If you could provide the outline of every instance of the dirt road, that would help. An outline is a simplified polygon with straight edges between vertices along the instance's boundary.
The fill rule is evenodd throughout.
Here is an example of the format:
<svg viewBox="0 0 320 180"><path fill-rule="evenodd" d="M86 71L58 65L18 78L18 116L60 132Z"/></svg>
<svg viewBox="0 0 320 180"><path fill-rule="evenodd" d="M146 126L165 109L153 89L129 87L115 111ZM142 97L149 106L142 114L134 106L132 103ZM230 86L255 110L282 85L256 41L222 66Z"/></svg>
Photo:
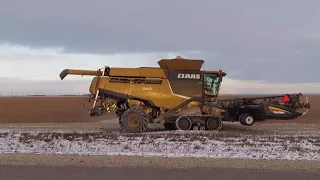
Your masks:
<svg viewBox="0 0 320 180"><path fill-rule="evenodd" d="M261 171L244 170L226 169L192 169L176 170L160 168L128 168L124 167L120 168L88 168L67 166L65 167L53 167L31 166L0 166L0 179L11 180L30 180L39 179L54 180L58 179L79 180L96 179L94 180L105 179L133 179L131 178L145 180L152 179L156 180L173 179L193 180L200 179L204 180L207 179L223 180L227 179L250 180L258 180L281 179L300 180L305 179L312 180L316 180L320 179L320 173L294 172Z"/></svg>
<svg viewBox="0 0 320 180"><path fill-rule="evenodd" d="M90 123L12 123L5 124L7 123L0 124L0 130L4 130L27 131L73 131L99 131L118 132L120 127L117 119L111 119ZM239 133L248 133L259 134L263 133L272 134L288 134L311 135L320 134L320 124L294 123L257 123L252 126L244 126L236 122L232 123L228 122L224 122L222 132ZM152 124L148 126L150 132L161 130L160 131L164 130L163 125L159 124Z"/></svg>

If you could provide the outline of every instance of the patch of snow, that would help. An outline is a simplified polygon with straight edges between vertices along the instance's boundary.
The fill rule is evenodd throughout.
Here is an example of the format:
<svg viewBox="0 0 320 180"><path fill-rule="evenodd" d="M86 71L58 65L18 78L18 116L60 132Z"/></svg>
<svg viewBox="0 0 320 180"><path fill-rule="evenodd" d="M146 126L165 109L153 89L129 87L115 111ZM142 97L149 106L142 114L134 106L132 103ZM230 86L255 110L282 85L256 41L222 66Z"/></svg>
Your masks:
<svg viewBox="0 0 320 180"><path fill-rule="evenodd" d="M166 133L161 132L151 133L146 133L138 135L126 134L117 134L98 132L66 132L62 131L50 132L43 132L39 131L31 132L25 132L8 130L0 132L0 153L44 154L64 154L87 155L115 155L138 156L175 157L195 157L218 158L262 159L312 160L320 160L320 137L315 135L314 136L296 135L292 136L286 135L250 135L246 134L230 135L222 133L190 132L181 132L177 131Z"/></svg>

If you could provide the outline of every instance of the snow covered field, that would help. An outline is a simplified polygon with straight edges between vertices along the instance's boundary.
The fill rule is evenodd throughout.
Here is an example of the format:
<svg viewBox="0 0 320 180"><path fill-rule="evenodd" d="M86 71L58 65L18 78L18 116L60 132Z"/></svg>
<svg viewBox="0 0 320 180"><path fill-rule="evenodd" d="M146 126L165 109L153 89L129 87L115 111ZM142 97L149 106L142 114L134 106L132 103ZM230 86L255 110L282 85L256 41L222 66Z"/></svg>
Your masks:
<svg viewBox="0 0 320 180"><path fill-rule="evenodd" d="M87 155L116 155L139 156L176 157L196 157L219 158L264 159L311 160L320 160L320 135L285 135L263 134L253 134L249 133L237 134L225 133L221 132L215 133L201 132L162 132L146 133L141 135L100 132L42 132L40 131L26 132L10 130L0 130L0 153L15 153L38 154L64 154Z"/></svg>

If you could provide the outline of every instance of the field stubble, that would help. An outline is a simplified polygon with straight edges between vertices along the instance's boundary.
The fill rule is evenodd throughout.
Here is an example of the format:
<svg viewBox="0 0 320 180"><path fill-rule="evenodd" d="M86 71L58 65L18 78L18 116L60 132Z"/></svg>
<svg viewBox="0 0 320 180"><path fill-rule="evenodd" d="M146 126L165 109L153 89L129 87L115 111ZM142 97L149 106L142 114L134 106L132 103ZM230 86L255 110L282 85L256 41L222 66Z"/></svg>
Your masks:
<svg viewBox="0 0 320 180"><path fill-rule="evenodd" d="M82 103L85 98L88 98L83 96L65 97L0 97L0 123L77 123L96 122L109 119L112 119L116 117L113 113L105 116L95 117L90 117L87 109L83 109ZM288 122L301 123L319 123L320 107L320 95L308 95L309 101L311 104L311 108L307 115L298 119ZM219 99L230 98L237 95L220 95ZM266 123L275 122L280 123L289 121L266 121ZM92 105L92 101L91 104L86 104L86 107L90 107ZM246 95L249 96L254 96L252 95Z"/></svg>

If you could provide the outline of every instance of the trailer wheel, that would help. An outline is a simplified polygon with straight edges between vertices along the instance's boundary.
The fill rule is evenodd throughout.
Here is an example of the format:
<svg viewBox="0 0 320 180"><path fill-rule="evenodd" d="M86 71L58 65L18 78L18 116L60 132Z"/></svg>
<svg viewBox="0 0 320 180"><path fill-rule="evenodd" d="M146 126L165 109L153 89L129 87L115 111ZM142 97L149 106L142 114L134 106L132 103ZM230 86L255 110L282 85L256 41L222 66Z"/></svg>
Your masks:
<svg viewBox="0 0 320 180"><path fill-rule="evenodd" d="M245 125L246 125L243 120L243 117L247 114L241 114L238 118L238 119L240 123L240 124Z"/></svg>
<svg viewBox="0 0 320 180"><path fill-rule="evenodd" d="M145 112L138 108L130 108L124 112L121 118L121 130L122 132L133 133L137 133L146 131L148 122L148 118Z"/></svg>
<svg viewBox="0 0 320 180"><path fill-rule="evenodd" d="M186 117L180 117L176 119L176 123L175 126L176 126L178 130L190 130L192 127L192 120L191 122L190 118Z"/></svg>
<svg viewBox="0 0 320 180"><path fill-rule="evenodd" d="M243 117L242 115L241 122L243 125L252 126L254 123L254 119L251 115L247 114L246 113Z"/></svg>

